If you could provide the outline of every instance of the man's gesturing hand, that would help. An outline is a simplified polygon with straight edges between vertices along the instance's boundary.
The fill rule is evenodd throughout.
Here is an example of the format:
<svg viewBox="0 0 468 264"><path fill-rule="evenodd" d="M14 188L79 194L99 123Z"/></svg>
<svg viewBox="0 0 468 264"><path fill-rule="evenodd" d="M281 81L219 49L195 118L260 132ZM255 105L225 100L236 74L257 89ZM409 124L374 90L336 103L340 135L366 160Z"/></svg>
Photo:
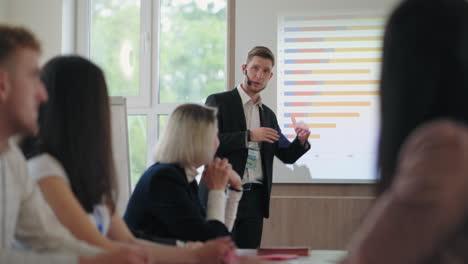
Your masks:
<svg viewBox="0 0 468 264"><path fill-rule="evenodd" d="M279 140L279 136L278 132L274 129L266 127L260 127L250 131L250 141L257 142L264 142L273 143Z"/></svg>

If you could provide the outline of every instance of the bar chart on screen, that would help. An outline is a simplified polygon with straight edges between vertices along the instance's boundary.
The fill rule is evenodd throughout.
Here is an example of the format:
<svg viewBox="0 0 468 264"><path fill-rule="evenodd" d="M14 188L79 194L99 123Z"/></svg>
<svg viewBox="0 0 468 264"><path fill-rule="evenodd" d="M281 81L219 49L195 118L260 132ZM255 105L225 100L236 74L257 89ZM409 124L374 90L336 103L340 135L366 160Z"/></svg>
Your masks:
<svg viewBox="0 0 468 264"><path fill-rule="evenodd" d="M277 107L278 121L283 133L291 140L295 138L293 119L304 122L310 129L311 133L309 140L312 148L297 162L297 166L305 166L309 169L311 178L318 180L375 180L376 149L378 134L379 93L378 88L381 60L384 25L385 17L381 14L360 12L355 14L343 13L311 16L307 15L282 15L278 17L278 68Z"/></svg>

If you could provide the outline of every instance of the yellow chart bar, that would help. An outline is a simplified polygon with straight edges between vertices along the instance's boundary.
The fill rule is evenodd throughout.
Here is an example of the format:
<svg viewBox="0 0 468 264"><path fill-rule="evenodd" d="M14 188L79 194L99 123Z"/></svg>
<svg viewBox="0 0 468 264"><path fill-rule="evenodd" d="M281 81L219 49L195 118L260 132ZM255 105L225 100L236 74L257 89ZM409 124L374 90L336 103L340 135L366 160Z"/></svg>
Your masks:
<svg viewBox="0 0 468 264"><path fill-rule="evenodd" d="M286 17L285 21L304 21L323 20L340 20L344 19L348 20L355 19L359 20L366 19L376 19L381 20L385 18L383 16L371 15L364 15L358 14L360 15L351 15L353 16L347 15L335 15L337 16L332 15L328 15L310 16L291 16L291 18L287 17Z"/></svg>
<svg viewBox="0 0 468 264"><path fill-rule="evenodd" d="M341 106L345 107L350 106L369 106L372 104L369 102L314 102L313 101L312 106L322 107L320 106Z"/></svg>
<svg viewBox="0 0 468 264"><path fill-rule="evenodd" d="M373 47L375 48L336 48L335 47L334 52L371 52L373 51L378 52L382 51L382 48L378 47Z"/></svg>
<svg viewBox="0 0 468 264"><path fill-rule="evenodd" d="M348 96L365 95L377 95L380 93L377 91L328 91L326 92L320 92L320 95L333 96Z"/></svg>
<svg viewBox="0 0 468 264"><path fill-rule="evenodd" d="M324 81L323 85L360 85L373 84L377 84L380 82L377 80L338 80L334 81Z"/></svg>
<svg viewBox="0 0 468 264"><path fill-rule="evenodd" d="M311 74L367 74L371 73L371 70L369 69L351 69L349 70L311 70Z"/></svg>
<svg viewBox="0 0 468 264"><path fill-rule="evenodd" d="M327 62L330 63L372 63L381 62L381 58L362 58L360 59L331 59Z"/></svg>
<svg viewBox="0 0 468 264"><path fill-rule="evenodd" d="M360 117L360 113L295 113L291 114L291 116L296 117Z"/></svg>
<svg viewBox="0 0 468 264"><path fill-rule="evenodd" d="M382 41L383 39L383 37L379 37L381 36L377 37L336 37L324 38L324 41L327 42L333 42L350 41Z"/></svg>

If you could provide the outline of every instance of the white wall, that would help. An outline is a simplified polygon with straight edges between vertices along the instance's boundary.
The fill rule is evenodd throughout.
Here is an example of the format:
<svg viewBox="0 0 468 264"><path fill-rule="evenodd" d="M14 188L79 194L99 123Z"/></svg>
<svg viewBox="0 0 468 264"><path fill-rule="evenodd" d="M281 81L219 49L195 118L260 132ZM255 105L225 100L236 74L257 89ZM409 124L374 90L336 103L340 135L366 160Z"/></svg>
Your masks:
<svg viewBox="0 0 468 264"><path fill-rule="evenodd" d="M42 0L38 1L24 0L0 0L8 3L8 8L7 21L13 24L25 26L35 33L41 42L43 49L43 55L40 61L44 62L54 56L64 53L68 53L72 51L74 47L73 42L74 29L73 16L74 0Z"/></svg>
<svg viewBox="0 0 468 264"><path fill-rule="evenodd" d="M8 0L0 0L0 23L7 22L8 3Z"/></svg>
<svg viewBox="0 0 468 264"><path fill-rule="evenodd" d="M277 18L279 14L285 14L298 12L313 15L322 14L326 12L343 11L372 10L390 12L393 8L401 0L286 0L236 0L236 35L235 52L236 56L235 63L235 76L236 84L240 83L243 77L240 67L245 61L247 53L252 47L260 45L267 46L276 54L277 48ZM267 88L262 96L265 103L274 110L276 110L276 78L272 78Z"/></svg>

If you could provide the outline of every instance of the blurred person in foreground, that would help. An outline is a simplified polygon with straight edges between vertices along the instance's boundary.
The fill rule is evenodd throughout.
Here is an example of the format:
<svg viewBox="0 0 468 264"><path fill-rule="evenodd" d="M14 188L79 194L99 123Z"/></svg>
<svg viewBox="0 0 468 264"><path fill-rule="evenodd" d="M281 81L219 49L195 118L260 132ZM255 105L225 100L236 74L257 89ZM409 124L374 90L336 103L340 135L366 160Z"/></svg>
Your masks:
<svg viewBox="0 0 468 264"><path fill-rule="evenodd" d="M385 32L381 81L381 129L379 151L379 166L378 198L350 243L349 254L344 263L376 264L397 263L413 264L432 263L468 263L468 109L467 105L468 97L468 2L463 0L408 0L402 2L390 17Z"/></svg>
<svg viewBox="0 0 468 264"><path fill-rule="evenodd" d="M27 264L25 263L50 264L58 263L65 264L78 263L82 264L117 263L141 264L148 263L148 255L140 249L121 246L108 253L104 253L99 249L88 245L75 239L63 226L51 220L56 220L36 184L29 175L26 162L15 142L13 137L34 134L38 131L37 121L39 105L47 101L48 96L40 79L40 70L38 64L38 60L40 53L40 44L32 33L23 28L0 24L0 228L0 263ZM29 248L25 249L14 248L14 238Z"/></svg>

